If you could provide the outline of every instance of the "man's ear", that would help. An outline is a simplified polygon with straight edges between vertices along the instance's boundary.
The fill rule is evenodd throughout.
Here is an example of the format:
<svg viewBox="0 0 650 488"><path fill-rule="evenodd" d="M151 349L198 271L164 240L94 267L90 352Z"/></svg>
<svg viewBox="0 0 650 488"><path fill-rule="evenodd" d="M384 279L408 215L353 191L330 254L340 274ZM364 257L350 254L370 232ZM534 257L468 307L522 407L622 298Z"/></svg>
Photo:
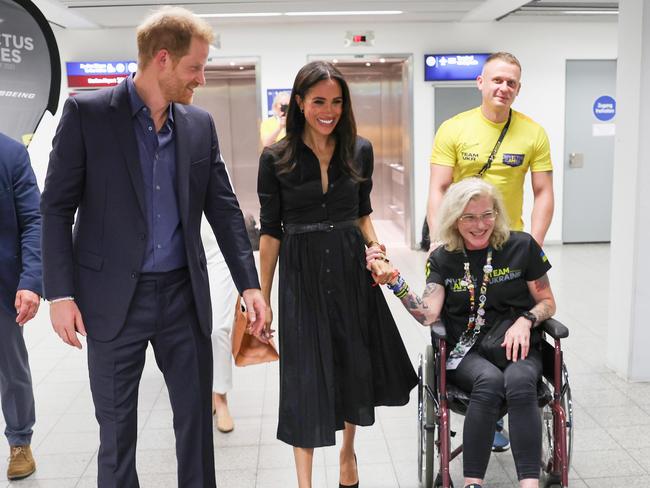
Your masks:
<svg viewBox="0 0 650 488"><path fill-rule="evenodd" d="M171 56L168 50L163 48L158 51L154 57L154 61L161 69L169 63L171 63Z"/></svg>
<svg viewBox="0 0 650 488"><path fill-rule="evenodd" d="M480 75L476 78L476 81L477 87L480 92L481 88L482 90L483 80L484 82L483 77L484 76Z"/></svg>

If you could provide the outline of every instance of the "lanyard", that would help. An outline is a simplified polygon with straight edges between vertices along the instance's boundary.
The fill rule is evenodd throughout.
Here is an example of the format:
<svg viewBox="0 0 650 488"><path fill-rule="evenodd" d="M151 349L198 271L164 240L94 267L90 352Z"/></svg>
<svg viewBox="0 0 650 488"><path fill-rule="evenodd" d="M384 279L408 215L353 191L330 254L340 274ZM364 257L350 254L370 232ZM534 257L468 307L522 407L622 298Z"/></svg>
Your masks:
<svg viewBox="0 0 650 488"><path fill-rule="evenodd" d="M510 109L507 121L503 128L497 141L487 161L478 173L477 176L482 177L489 168L490 168L493 161L507 132L511 122L512 113L512 109Z"/></svg>
<svg viewBox="0 0 650 488"><path fill-rule="evenodd" d="M493 269L491 264L492 260L492 250L489 246L487 254L486 263L483 267L484 274L480 289L480 294L478 298L478 305L476 304L475 289L473 279L471 275L469 259L463 247L463 253L465 258L464 267L464 277L461 283L468 287L470 306L470 311L466 333L473 331L474 335L478 334L481 328L485 323L485 306L487 299L487 287L491 273Z"/></svg>
<svg viewBox="0 0 650 488"><path fill-rule="evenodd" d="M485 323L485 310L487 286L493 269L491 264L492 258L492 249L488 248L486 263L483 267L484 274L477 306L475 298L475 289L471 275L469 259L463 247L463 253L465 257L464 268L464 277L461 281L462 285L466 286L469 292L470 304L470 310L467 329L463 332L458 341L449 355L446 362L446 369L451 370L456 369L462 360L476 342L481 328Z"/></svg>

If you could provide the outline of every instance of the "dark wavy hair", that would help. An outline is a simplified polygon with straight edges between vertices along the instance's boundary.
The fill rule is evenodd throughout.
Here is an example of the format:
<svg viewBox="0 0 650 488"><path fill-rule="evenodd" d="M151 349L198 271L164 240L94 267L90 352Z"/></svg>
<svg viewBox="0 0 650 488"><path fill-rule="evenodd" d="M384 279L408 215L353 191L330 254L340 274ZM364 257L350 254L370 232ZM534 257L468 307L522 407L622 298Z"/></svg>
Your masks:
<svg viewBox="0 0 650 488"><path fill-rule="evenodd" d="M335 154L341 162L342 166L341 170L357 181L364 180L354 164L354 154L357 132L356 124L351 104L349 88L341 72L332 63L321 61L313 61L302 67L296 76L291 93L286 122L286 136L270 148L278 158L277 162L278 174L291 172L296 166L296 157L306 123L305 118L298 105L297 96L304 100L311 87L324 80L335 80L341 87L343 102L341 116L333 132L336 142Z"/></svg>

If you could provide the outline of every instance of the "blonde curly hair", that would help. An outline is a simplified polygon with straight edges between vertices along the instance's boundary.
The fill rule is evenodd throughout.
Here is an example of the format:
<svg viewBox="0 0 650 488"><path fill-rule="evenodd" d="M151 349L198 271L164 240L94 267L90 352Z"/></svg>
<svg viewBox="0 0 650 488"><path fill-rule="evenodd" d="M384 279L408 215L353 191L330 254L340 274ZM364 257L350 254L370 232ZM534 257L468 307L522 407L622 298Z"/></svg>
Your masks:
<svg viewBox="0 0 650 488"><path fill-rule="evenodd" d="M449 187L441 203L437 216L437 234L436 239L444 244L445 249L450 252L462 250L464 246L464 241L458 229L458 219L463 214L466 207L470 201L482 197L489 197L492 201L496 216L492 233L490 237L490 245L495 249L500 249L508 239L510 234L508 218L500 193L493 185L477 177L471 177L454 184Z"/></svg>

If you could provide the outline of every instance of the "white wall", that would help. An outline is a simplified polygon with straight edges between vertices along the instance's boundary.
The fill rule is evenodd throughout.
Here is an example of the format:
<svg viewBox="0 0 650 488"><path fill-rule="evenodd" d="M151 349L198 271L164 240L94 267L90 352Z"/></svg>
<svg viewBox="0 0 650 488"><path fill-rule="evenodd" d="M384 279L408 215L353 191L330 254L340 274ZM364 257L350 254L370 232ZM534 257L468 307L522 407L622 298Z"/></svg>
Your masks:
<svg viewBox="0 0 650 488"><path fill-rule="evenodd" d="M423 82L423 59L425 53L511 51L519 58L523 66L522 89L514 107L530 116L547 130L551 144L553 161L556 169L554 177L556 201L555 217L547 236L548 242L561 240L562 191L563 176L565 65L566 59L615 59L617 54L617 23L591 23L579 24L563 23L485 23L469 24L395 23L338 25L331 23L291 25L228 25L216 29L222 39L218 57L259 56L261 61L261 100L265 101L266 88L291 87L295 74L311 54L344 54L365 53L413 55L414 135L414 172L413 179L415 210L414 226L418 231L424 217L428 186L428 159L433 139L433 90L431 84ZM56 30L63 61L136 59L136 51L133 29L88 31ZM51 138L54 132L56 117L40 126L30 150L39 178L43 178ZM347 30L356 31L375 30L375 46L363 48L345 48L342 42ZM528 190L524 216L528 224L532 199Z"/></svg>

